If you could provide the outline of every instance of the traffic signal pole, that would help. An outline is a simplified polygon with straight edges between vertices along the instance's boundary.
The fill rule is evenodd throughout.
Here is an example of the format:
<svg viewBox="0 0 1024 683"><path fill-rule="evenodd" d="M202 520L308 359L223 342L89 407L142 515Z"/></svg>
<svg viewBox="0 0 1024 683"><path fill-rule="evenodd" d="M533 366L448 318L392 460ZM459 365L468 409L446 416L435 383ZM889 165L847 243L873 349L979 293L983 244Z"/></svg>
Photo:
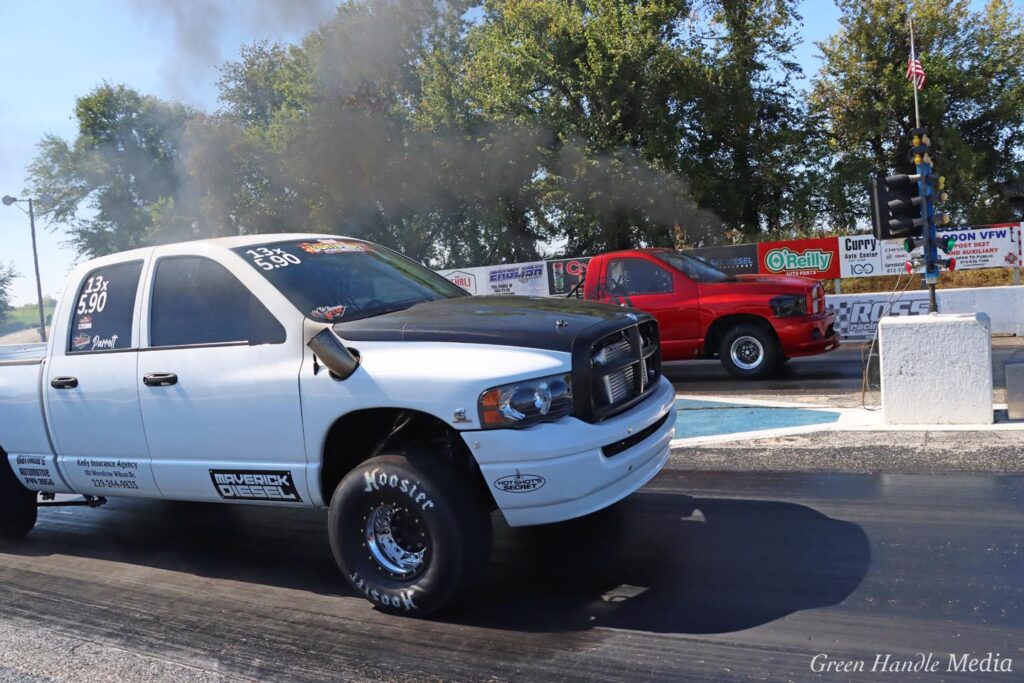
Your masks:
<svg viewBox="0 0 1024 683"><path fill-rule="evenodd" d="M927 162L927 153L915 157L917 171L919 192L924 199L921 205L922 221L924 235L925 279L929 292L929 313L938 313L936 287L938 280L938 269L935 262L938 257L935 236L935 227L932 220L933 208L931 197L931 185L930 180L931 164ZM917 132L921 131L918 94L917 84L911 81L911 88L913 92L915 117L915 145L917 145ZM912 14L909 18L911 51L913 57L916 53Z"/></svg>

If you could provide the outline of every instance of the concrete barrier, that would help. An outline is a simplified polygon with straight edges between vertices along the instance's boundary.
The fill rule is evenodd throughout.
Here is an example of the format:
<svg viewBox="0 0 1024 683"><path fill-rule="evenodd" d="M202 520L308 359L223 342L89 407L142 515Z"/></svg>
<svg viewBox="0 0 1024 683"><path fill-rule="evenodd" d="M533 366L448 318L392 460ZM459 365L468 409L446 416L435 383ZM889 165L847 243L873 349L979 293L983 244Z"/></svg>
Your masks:
<svg viewBox="0 0 1024 683"><path fill-rule="evenodd" d="M908 290L890 306L890 292L880 292L867 294L835 295L826 295L826 304L837 308L837 331L841 337L849 339L870 339L874 334L879 321L884 315L903 316L927 315L928 311L928 294L926 290ZM990 318L992 334L1024 336L1024 287L1018 286L991 287L937 290L939 313L985 313Z"/></svg>
<svg viewBox="0 0 1024 683"><path fill-rule="evenodd" d="M984 313L946 314L911 317L887 317L879 323L879 336L882 404L885 422L891 424L979 425L993 423L990 320Z"/></svg>

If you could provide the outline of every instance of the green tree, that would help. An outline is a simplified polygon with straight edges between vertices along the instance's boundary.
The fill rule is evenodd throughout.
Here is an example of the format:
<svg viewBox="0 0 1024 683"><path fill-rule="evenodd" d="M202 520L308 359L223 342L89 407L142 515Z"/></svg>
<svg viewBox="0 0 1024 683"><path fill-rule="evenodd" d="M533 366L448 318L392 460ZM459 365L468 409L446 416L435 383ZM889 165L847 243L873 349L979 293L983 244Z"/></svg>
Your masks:
<svg viewBox="0 0 1024 683"><path fill-rule="evenodd" d="M91 257L155 243L180 239L194 235L196 216L180 216L174 210L174 201L182 187L181 148L185 124L193 113L186 107L143 95L125 86L104 84L76 101L74 115L78 125L78 136L71 142L54 135L46 135L39 145L39 153L29 167L28 181L30 193L49 199L41 208L49 222L67 224L72 243L80 254Z"/></svg>
<svg viewBox="0 0 1024 683"><path fill-rule="evenodd" d="M919 93L921 123L929 128L938 153L935 169L948 178L950 200L941 208L961 223L991 223L1013 218L1012 198L1003 191L1024 176L1024 25L1021 15L1003 0L992 0L975 12L967 0L914 0L909 6L914 18L916 47L927 74L927 86ZM914 127L913 91L904 75L910 47L908 3L895 0L838 0L842 13L839 31L821 45L825 62L815 79L810 101L813 116L827 136L820 153L826 190L816 199L823 208L823 219L836 229L851 230L864 225L868 211L867 180L871 172L911 172L909 131Z"/></svg>
<svg viewBox="0 0 1024 683"><path fill-rule="evenodd" d="M14 279L18 278L19 275L12 265L6 265L0 264L0 323L4 322L11 307L11 288Z"/></svg>
<svg viewBox="0 0 1024 683"><path fill-rule="evenodd" d="M807 195L812 180L807 169L807 143L813 133L806 123L806 111L795 83L802 73L793 56L799 19L796 0L718 0L703 6L703 17L691 48L699 70L695 95L687 107L678 171L692 179L693 192L700 205L713 211L728 228L748 241L810 230L815 217Z"/></svg>

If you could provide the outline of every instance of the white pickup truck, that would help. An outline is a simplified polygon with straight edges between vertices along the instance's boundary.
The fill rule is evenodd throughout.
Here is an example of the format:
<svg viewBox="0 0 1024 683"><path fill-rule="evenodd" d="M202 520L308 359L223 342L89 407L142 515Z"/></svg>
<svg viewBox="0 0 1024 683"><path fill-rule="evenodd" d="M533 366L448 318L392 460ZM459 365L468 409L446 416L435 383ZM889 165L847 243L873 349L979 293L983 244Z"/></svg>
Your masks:
<svg viewBox="0 0 1024 683"><path fill-rule="evenodd" d="M71 502L100 504L109 496L328 508L328 535L337 564L354 589L386 611L422 616L450 603L483 571L491 549L491 512L496 506L510 525L536 525L578 517L608 506L644 485L664 466L674 430L672 385L661 376L657 323L645 313L572 300L513 297L472 297L428 269L388 249L358 240L327 235L292 234L226 238L146 248L96 259L74 268L55 312L51 341L46 345L0 349L0 536L21 537L34 528L38 507ZM57 494L84 495L79 502Z"/></svg>

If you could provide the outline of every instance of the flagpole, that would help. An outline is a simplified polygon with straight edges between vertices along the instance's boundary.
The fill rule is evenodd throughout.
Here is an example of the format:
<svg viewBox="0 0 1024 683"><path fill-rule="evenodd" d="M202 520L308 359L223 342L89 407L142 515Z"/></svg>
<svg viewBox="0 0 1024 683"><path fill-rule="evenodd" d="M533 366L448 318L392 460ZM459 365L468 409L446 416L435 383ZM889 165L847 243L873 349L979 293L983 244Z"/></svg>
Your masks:
<svg viewBox="0 0 1024 683"><path fill-rule="evenodd" d="M914 98L915 120L915 127L920 129L920 122L918 98L918 92L916 80L910 80ZM914 38L914 32L912 14L909 15L910 31L911 53L911 60L916 59L916 54Z"/></svg>

